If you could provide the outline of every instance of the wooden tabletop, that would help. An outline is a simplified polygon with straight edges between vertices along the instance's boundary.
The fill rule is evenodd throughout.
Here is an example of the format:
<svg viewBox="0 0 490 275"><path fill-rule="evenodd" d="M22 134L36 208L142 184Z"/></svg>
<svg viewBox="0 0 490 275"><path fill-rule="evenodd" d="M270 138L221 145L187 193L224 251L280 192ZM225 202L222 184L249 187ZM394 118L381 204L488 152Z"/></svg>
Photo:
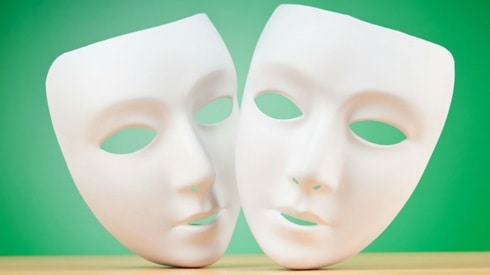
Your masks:
<svg viewBox="0 0 490 275"><path fill-rule="evenodd" d="M305 273L311 274L324 273L331 275L340 274L403 274L407 273L428 274L490 274L490 252L469 253L366 253L358 255L342 263L329 267L325 270L297 271L287 270L275 264L263 255L226 255L216 263L208 267L199 269L189 269L173 268L156 265L136 256L44 256L0 257L0 274L137 274L237 274L283 274L287 272L292 272L299 275Z"/></svg>

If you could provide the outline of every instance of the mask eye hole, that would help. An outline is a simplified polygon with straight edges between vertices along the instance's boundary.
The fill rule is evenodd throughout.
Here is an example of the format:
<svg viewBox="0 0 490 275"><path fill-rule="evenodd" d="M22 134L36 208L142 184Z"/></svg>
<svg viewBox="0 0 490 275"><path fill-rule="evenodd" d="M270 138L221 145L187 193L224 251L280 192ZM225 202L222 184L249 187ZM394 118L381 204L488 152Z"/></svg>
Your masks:
<svg viewBox="0 0 490 275"><path fill-rule="evenodd" d="M394 126L390 124L384 122L373 120L363 120L354 122L349 125L350 129L360 138L374 144L383 145L394 145L399 143L407 139L407 136L401 130Z"/></svg>
<svg viewBox="0 0 490 275"><path fill-rule="evenodd" d="M293 119L299 117L303 115L303 113L299 107L290 99L285 96L275 92L265 92L257 96L254 100L256 105L262 113L269 117L276 119L285 120Z"/></svg>
<svg viewBox="0 0 490 275"><path fill-rule="evenodd" d="M223 121L231 115L233 108L233 103L231 98L227 97L222 97L212 101L200 109L194 116L194 120L195 120L201 123L210 125L211 124L215 124Z"/></svg>
<svg viewBox="0 0 490 275"><path fill-rule="evenodd" d="M150 143L156 136L156 132L146 128L138 127L129 127L131 128L126 128L115 133L106 139L104 141L100 146L101 149L109 153L118 154L128 154L133 153L140 150Z"/></svg>

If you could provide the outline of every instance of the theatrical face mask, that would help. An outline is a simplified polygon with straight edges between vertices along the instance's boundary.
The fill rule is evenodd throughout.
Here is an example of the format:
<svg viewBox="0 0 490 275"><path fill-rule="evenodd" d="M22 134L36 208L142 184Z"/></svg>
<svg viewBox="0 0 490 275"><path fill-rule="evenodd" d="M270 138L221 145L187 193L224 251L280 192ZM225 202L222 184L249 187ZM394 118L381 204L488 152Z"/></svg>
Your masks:
<svg viewBox="0 0 490 275"><path fill-rule="evenodd" d="M61 55L52 65L47 76L47 96L54 129L70 172L83 198L99 220L119 241L138 254L152 261L163 264L194 267L211 264L223 255L230 240L237 217L239 205L235 184L234 165L234 140L237 121L236 94L236 78L233 64L225 45L206 15L200 14L172 23L106 40ZM154 135L153 139L139 148L121 153L105 149L104 144L110 139L133 129L145 129Z"/></svg>
<svg viewBox="0 0 490 275"><path fill-rule="evenodd" d="M453 86L453 60L449 52L437 45L396 31L373 25L348 16L305 6L283 5L275 11L264 30L256 47L245 89L238 133L236 158L238 187L245 215L254 236L265 253L280 265L294 269L315 268L336 263L359 252L376 238L389 224L405 204L420 179L441 132L449 108ZM364 132L366 126L396 131L395 140L379 141ZM290 103L289 113L281 113L277 106Z"/></svg>

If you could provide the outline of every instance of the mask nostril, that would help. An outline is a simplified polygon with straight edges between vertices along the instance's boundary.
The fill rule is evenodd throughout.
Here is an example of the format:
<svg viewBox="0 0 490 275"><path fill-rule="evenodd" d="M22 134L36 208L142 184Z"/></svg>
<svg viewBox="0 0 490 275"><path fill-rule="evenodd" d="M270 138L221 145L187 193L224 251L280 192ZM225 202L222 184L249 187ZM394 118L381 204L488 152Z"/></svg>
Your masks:
<svg viewBox="0 0 490 275"><path fill-rule="evenodd" d="M299 185L299 181L295 178L293 176L293 182L297 185Z"/></svg>
<svg viewBox="0 0 490 275"><path fill-rule="evenodd" d="M321 189L322 185L320 184L316 184L311 186L310 184L312 184L316 182L311 182L306 185L305 186L303 182L303 185L304 187L309 188L308 185L310 185L312 190L317 190ZM294 176L292 179L295 185L300 185L300 183Z"/></svg>
<svg viewBox="0 0 490 275"><path fill-rule="evenodd" d="M194 192L198 192L202 189L198 186L193 186L192 188L191 186L191 190Z"/></svg>

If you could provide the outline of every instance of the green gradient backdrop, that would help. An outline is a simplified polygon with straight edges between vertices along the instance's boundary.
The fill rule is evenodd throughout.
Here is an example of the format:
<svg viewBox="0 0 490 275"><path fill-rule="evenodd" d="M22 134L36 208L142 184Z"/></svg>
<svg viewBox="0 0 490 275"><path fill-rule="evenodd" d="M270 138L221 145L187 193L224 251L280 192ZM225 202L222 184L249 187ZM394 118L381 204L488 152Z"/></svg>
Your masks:
<svg viewBox="0 0 490 275"><path fill-rule="evenodd" d="M51 62L62 53L100 40L169 22L201 12L207 13L225 40L236 64L239 82L239 94L242 89L255 44L266 21L276 6L281 3L302 3L352 15L366 21L402 31L445 46L452 52L456 61L456 81L454 98L446 126L439 143L419 185L404 209L390 226L366 251L445 251L490 250L490 143L488 138L490 123L490 15L490 1L446 1L442 0L396 1L338 0L326 1L78 1L1 1L0 6L0 176L0 255L41 254L117 254L129 252L106 232L91 213L75 188L58 147L50 121L45 96L44 81ZM227 253L253 253L260 252L244 220L241 216Z"/></svg>

